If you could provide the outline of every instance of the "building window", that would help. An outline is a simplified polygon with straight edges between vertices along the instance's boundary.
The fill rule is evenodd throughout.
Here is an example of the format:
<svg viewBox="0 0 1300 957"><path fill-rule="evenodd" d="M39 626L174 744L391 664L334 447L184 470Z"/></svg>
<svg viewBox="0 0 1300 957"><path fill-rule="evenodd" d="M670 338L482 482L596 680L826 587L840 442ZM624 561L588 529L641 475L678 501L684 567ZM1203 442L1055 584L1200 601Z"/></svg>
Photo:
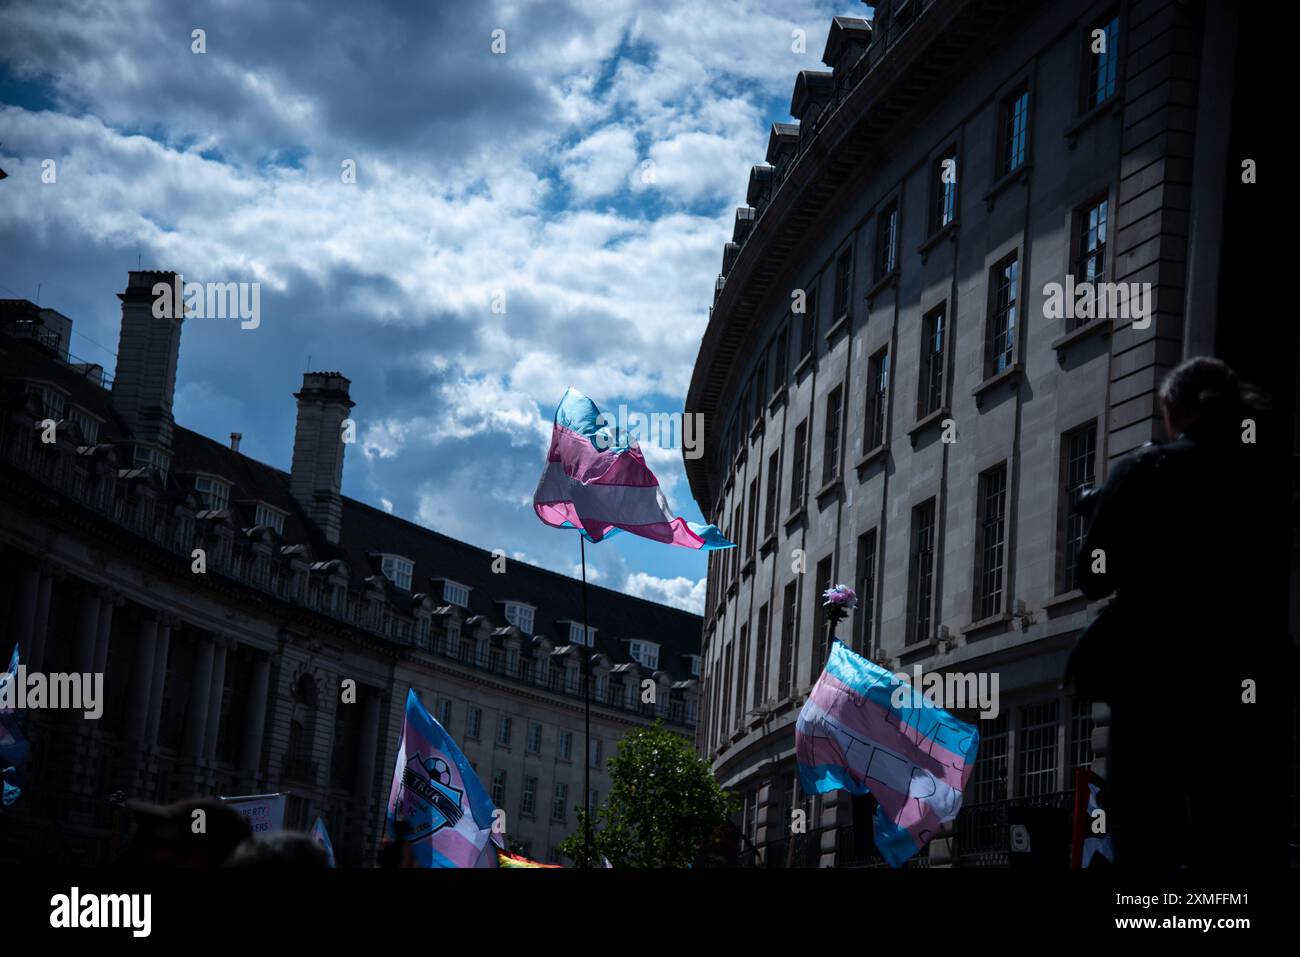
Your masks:
<svg viewBox="0 0 1300 957"><path fill-rule="evenodd" d="M791 694L798 640L797 595L797 587L795 583L790 583L785 587L784 598L778 684L778 700L787 699Z"/></svg>
<svg viewBox="0 0 1300 957"><path fill-rule="evenodd" d="M1091 702L1076 700L1072 702L1070 741L1070 759L1072 768L1085 768L1090 766L1093 759L1091 740L1094 725Z"/></svg>
<svg viewBox="0 0 1300 957"><path fill-rule="evenodd" d="M1020 168L1025 162L1027 149L1029 114L1028 108L1029 94L1027 87L1023 85L1003 102L1001 108L1001 127L1000 174L1007 175Z"/></svg>
<svg viewBox="0 0 1300 957"><path fill-rule="evenodd" d="M980 475L979 483L979 505L976 592L976 620L991 618L1003 611L1003 604L1005 567L1007 467L1004 463Z"/></svg>
<svg viewBox="0 0 1300 957"><path fill-rule="evenodd" d="M868 366L866 408L865 412L864 453L882 447L886 440L886 420L889 373L889 358L887 349L882 349L870 358Z"/></svg>
<svg viewBox="0 0 1300 957"><path fill-rule="evenodd" d="M899 212L897 202L891 204L877 217L876 246L876 280L880 281L897 269L897 256Z"/></svg>
<svg viewBox="0 0 1300 957"><path fill-rule="evenodd" d="M859 537L858 544L856 593L858 597L858 602L855 610L856 646L863 654L870 655L874 628L874 601L876 586L877 531L872 529Z"/></svg>
<svg viewBox="0 0 1300 957"><path fill-rule="evenodd" d="M222 510L228 508L230 486L221 480L206 476L198 476L195 480L195 489L199 496L205 509L214 510Z"/></svg>
<svg viewBox="0 0 1300 957"><path fill-rule="evenodd" d="M256 507L255 524L273 529L278 535L283 536L283 526L285 513L259 502Z"/></svg>
<svg viewBox="0 0 1300 957"><path fill-rule="evenodd" d="M567 821L568 785L565 783L556 783L554 791L552 811L551 817L553 821L562 822Z"/></svg>
<svg viewBox="0 0 1300 957"><path fill-rule="evenodd" d="M728 550L732 553L730 557L731 561L730 577L734 578L738 572L740 564L739 557L743 552L744 547L743 536L743 504L736 504L733 515L732 530L735 534L735 548Z"/></svg>
<svg viewBox="0 0 1300 957"><path fill-rule="evenodd" d="M495 806L499 808L504 806L506 802L506 772L503 768L493 773L492 786L492 800Z"/></svg>
<svg viewBox="0 0 1300 957"><path fill-rule="evenodd" d="M478 739L480 733L482 712L480 708L472 706L467 711L466 737Z"/></svg>
<svg viewBox="0 0 1300 957"><path fill-rule="evenodd" d="M728 729L730 725L732 702L731 696L733 647L731 642L727 642L723 655L721 705L720 736L720 742L725 742Z"/></svg>
<svg viewBox="0 0 1300 957"><path fill-rule="evenodd" d="M828 658L830 643L830 629L826 618L823 594L832 587L832 560L829 556L819 562L816 570L814 599L815 611L814 617L815 641L818 655L813 672L820 672Z"/></svg>
<svg viewBox="0 0 1300 957"><path fill-rule="evenodd" d="M1020 708L1020 724L1017 735L1017 797L1040 797L1057 790L1058 701L1052 701Z"/></svg>
<svg viewBox="0 0 1300 957"><path fill-rule="evenodd" d="M584 636L584 629L582 623L578 622L570 622L569 639L569 644L579 645L591 648L597 629L593 627L589 627Z"/></svg>
<svg viewBox="0 0 1300 957"><path fill-rule="evenodd" d="M1108 200L1104 197L1077 210L1074 215L1075 257L1073 269L1076 282L1081 283L1085 282L1095 285L1106 281L1106 259L1108 224ZM1072 330L1089 321L1086 316L1072 316L1068 321L1068 329Z"/></svg>
<svg viewBox="0 0 1300 957"><path fill-rule="evenodd" d="M166 479L169 468L169 456L162 451L145 446L135 446L133 456L133 468L152 468L158 471L161 478Z"/></svg>
<svg viewBox="0 0 1300 957"><path fill-rule="evenodd" d="M413 562L409 559L395 555L382 555L382 574L399 588L406 591L410 591L412 582Z"/></svg>
<svg viewBox="0 0 1300 957"><path fill-rule="evenodd" d="M913 508L912 512L909 606L909 643L918 643L932 638L933 589L936 503L933 498Z"/></svg>
<svg viewBox="0 0 1300 957"><path fill-rule="evenodd" d="M923 319L923 343L921 361L918 419L942 409L944 397L944 352L945 344L944 309L937 309Z"/></svg>
<svg viewBox="0 0 1300 957"><path fill-rule="evenodd" d="M779 467L780 455L779 450L770 454L768 462L766 498L764 512L763 529L765 538L774 535L776 530L777 512L779 496Z"/></svg>
<svg viewBox="0 0 1300 957"><path fill-rule="evenodd" d="M531 633L534 625L534 616L535 610L532 606L508 601L505 605L504 617L509 624L513 625L526 635Z"/></svg>
<svg viewBox="0 0 1300 957"><path fill-rule="evenodd" d="M1011 366L1014 360L1017 313L1018 259L1013 256L993 268L990 275L990 306L987 356L985 373L986 377L998 374Z"/></svg>
<svg viewBox="0 0 1300 957"><path fill-rule="evenodd" d="M807 467L807 435L808 421L806 418L796 427L793 445L793 453L791 465L791 479L789 509L792 514L802 509L806 493L805 486Z"/></svg>
<svg viewBox="0 0 1300 957"><path fill-rule="evenodd" d="M839 256L836 266L835 291L833 322L837 322L850 314L851 306L853 271L853 248L851 244Z"/></svg>
<svg viewBox="0 0 1300 957"><path fill-rule="evenodd" d="M843 399L843 386L836 386L827 397L822 480L823 486L838 477L840 468L840 454Z"/></svg>
<svg viewBox="0 0 1300 957"><path fill-rule="evenodd" d="M775 349L775 361L774 372L775 378L774 389L778 390L785 385L786 378L788 374L789 348L789 328L787 323L782 328L778 334Z"/></svg>
<svg viewBox="0 0 1300 957"><path fill-rule="evenodd" d="M470 589L466 586L448 579L443 579L443 600L463 608L468 607Z"/></svg>
<svg viewBox="0 0 1300 957"><path fill-rule="evenodd" d="M538 781L537 777L526 777L524 780L521 805L521 815L528 817L533 817L535 813L536 796Z"/></svg>
<svg viewBox="0 0 1300 957"><path fill-rule="evenodd" d="M768 381L766 359L764 356L759 362L753 385L753 400L752 420L760 421L765 417L763 412L767 397Z"/></svg>
<svg viewBox="0 0 1300 957"><path fill-rule="evenodd" d="M1092 488L1095 482L1096 426L1095 421L1065 434L1062 443L1062 463L1061 526L1063 530L1063 552L1061 558L1061 592L1068 592L1076 588L1078 553L1083 544L1086 528L1084 517L1078 514L1077 506L1083 495Z"/></svg>
<svg viewBox="0 0 1300 957"><path fill-rule="evenodd" d="M739 727L743 722L745 711L745 701L746 679L748 672L749 644L749 629L747 624L740 626L739 637L739 650L736 663L735 694L735 711L734 726Z"/></svg>
<svg viewBox="0 0 1300 957"><path fill-rule="evenodd" d="M440 705L440 711L439 722L446 728L450 728L453 716L453 703L451 699L443 699Z"/></svg>
<svg viewBox="0 0 1300 957"><path fill-rule="evenodd" d="M644 641L631 641L629 645L629 655L647 670L654 671L659 668L659 652L660 648L658 644Z"/></svg>
<svg viewBox="0 0 1300 957"><path fill-rule="evenodd" d="M804 305L805 309L802 319L802 333L800 346L802 359L814 354L816 346L817 323L816 310L816 289L807 289Z"/></svg>
<svg viewBox="0 0 1300 957"><path fill-rule="evenodd" d="M746 532L747 542L746 540L747 554L752 560L755 554L758 537L758 524L760 493L760 479L754 478L750 484L748 503L748 524Z"/></svg>
<svg viewBox="0 0 1300 957"><path fill-rule="evenodd" d="M504 746L509 746L511 742L512 730L512 719L508 716L501 715L498 719L496 739L496 744Z"/></svg>
<svg viewBox="0 0 1300 957"><path fill-rule="evenodd" d="M447 623L446 630L446 656L458 661L461 657L461 651L460 628L459 623L453 621Z"/></svg>
<svg viewBox="0 0 1300 957"><path fill-rule="evenodd" d="M594 769L600 768L603 756L603 742L597 739L590 742L589 749L589 766Z"/></svg>
<svg viewBox="0 0 1300 957"><path fill-rule="evenodd" d="M755 643L756 647L754 663L753 700L756 705L761 706L766 701L767 683L767 670L769 650L769 607L765 602L759 610Z"/></svg>
<svg viewBox="0 0 1300 957"><path fill-rule="evenodd" d="M955 146L949 148L942 156L935 161L932 172L931 213L931 232L935 233L951 224L957 217L957 155Z"/></svg>
<svg viewBox="0 0 1300 957"><path fill-rule="evenodd" d="M541 754L541 749L543 728L541 724L534 724L530 725L526 741L526 746L528 753L535 754Z"/></svg>
<svg viewBox="0 0 1300 957"><path fill-rule="evenodd" d="M1009 740L1008 712L1001 712L998 717L982 724L980 745L972 780L971 796L974 804L986 804L1005 800L1007 796ZM992 842L984 841L984 846Z"/></svg>
<svg viewBox="0 0 1300 957"><path fill-rule="evenodd" d="M689 663L689 672L692 677L699 677L701 673L701 657L698 655L687 655Z"/></svg>
<svg viewBox="0 0 1300 957"><path fill-rule="evenodd" d="M1119 16L1116 11L1095 22L1089 30L1085 39L1086 49L1087 76L1083 108L1086 112L1102 104L1116 92L1118 71Z"/></svg>
<svg viewBox="0 0 1300 957"><path fill-rule="evenodd" d="M43 417L58 423L63 421L65 412L65 399L64 395L50 388L33 389L40 397Z"/></svg>
<svg viewBox="0 0 1300 957"><path fill-rule="evenodd" d="M86 444L93 447L97 442L99 422L88 415L80 409L73 408L69 416L71 421L77 425Z"/></svg>
<svg viewBox="0 0 1300 957"><path fill-rule="evenodd" d="M559 758L566 761L571 760L572 750L573 736L572 732L567 731L562 731L559 735L558 742Z"/></svg>

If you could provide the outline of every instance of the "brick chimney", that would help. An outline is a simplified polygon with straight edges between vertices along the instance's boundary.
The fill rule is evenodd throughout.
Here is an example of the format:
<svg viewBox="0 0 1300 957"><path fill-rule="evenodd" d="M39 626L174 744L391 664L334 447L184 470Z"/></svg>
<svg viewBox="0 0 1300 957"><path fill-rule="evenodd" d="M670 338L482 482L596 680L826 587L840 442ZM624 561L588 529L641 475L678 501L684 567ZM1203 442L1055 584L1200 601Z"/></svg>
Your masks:
<svg viewBox="0 0 1300 957"><path fill-rule="evenodd" d="M172 414L183 313L178 302L170 317L155 318L155 285L161 283L174 289L183 287L183 279L173 271L129 271L128 287L117 296L122 301L122 316L116 366L111 399L136 440L170 449L174 423Z"/></svg>
<svg viewBox="0 0 1300 957"><path fill-rule="evenodd" d="M354 404L349 397L350 381L339 372L304 372L302 389L297 394L297 420L291 470L291 492L333 544L339 541L341 525L341 485L344 451L343 424Z"/></svg>

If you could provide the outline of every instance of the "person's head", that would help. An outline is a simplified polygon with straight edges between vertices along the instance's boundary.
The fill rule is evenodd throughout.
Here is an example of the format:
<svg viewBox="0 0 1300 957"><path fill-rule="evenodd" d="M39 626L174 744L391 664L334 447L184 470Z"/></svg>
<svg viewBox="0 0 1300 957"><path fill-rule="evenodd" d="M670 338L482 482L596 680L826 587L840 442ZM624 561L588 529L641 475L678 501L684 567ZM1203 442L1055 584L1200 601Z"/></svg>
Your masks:
<svg viewBox="0 0 1300 957"><path fill-rule="evenodd" d="M227 868L270 868L325 869L329 867L329 859L325 849L308 834L294 831L279 831L251 837L239 845L224 864Z"/></svg>
<svg viewBox="0 0 1300 957"><path fill-rule="evenodd" d="M1190 427L1202 423L1216 429L1236 427L1240 415L1248 410L1263 408L1263 397L1251 386L1240 381L1234 371L1220 359L1203 356L1186 359L1166 376L1159 390L1162 411L1167 432L1171 437L1180 435Z"/></svg>
<svg viewBox="0 0 1300 957"><path fill-rule="evenodd" d="M251 836L251 829L246 818L230 805L215 799L194 799L165 806L138 802L128 802L127 806L134 814L137 827L129 860L148 866L175 867L219 867L235 848Z"/></svg>

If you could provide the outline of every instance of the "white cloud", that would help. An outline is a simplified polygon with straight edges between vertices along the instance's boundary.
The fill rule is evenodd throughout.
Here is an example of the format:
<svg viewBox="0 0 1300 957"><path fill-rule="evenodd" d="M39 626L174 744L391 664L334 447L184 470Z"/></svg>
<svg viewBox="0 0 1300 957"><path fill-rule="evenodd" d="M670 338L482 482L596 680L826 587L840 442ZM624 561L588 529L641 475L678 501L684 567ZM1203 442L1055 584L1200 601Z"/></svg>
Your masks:
<svg viewBox="0 0 1300 957"><path fill-rule="evenodd" d="M694 580L683 576L671 578L661 578L641 572L628 574L624 589L628 594L654 601L699 614L703 612L707 585L707 579Z"/></svg>

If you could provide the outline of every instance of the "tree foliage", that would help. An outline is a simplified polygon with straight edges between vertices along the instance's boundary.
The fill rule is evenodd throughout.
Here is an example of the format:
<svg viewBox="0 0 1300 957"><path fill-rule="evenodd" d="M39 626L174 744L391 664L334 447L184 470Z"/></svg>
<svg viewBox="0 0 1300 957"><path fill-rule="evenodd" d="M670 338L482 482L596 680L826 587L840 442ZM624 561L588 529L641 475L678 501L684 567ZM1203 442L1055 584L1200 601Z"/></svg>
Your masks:
<svg viewBox="0 0 1300 957"><path fill-rule="evenodd" d="M717 783L708 765L695 754L689 741L656 722L653 727L634 730L621 741L617 754L608 761L612 787L607 800L593 815L591 866L599 866L603 855L615 867L685 867L691 865L704 847L712 843L731 810L731 798ZM578 830L562 842L558 850L580 866L584 866L584 811L578 810Z"/></svg>

